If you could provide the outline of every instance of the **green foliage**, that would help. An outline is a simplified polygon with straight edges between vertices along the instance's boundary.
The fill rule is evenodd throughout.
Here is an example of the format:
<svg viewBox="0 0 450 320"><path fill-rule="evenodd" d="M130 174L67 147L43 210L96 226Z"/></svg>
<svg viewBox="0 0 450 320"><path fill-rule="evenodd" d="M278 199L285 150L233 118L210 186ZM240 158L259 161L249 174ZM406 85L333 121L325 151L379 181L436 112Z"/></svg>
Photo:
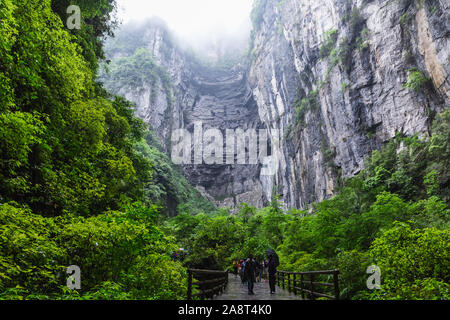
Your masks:
<svg viewBox="0 0 450 320"><path fill-rule="evenodd" d="M334 48L336 44L338 33L337 35L337 30L331 30L325 33L323 42L320 48L320 57L323 58L328 57Z"/></svg>
<svg viewBox="0 0 450 320"><path fill-rule="evenodd" d="M261 231L264 235L264 236L271 248L277 248L283 241L283 230L286 219L286 217L281 210L277 210L276 207L271 206L263 209L263 216L261 226Z"/></svg>
<svg viewBox="0 0 450 320"><path fill-rule="evenodd" d="M303 271L331 269L340 269L341 297L347 299L382 299L386 298L417 299L448 298L448 266L445 262L448 258L449 209L446 199L445 175L438 173L448 167L447 155L448 111L436 116L431 139L422 140L417 137L403 138L398 136L379 151L375 151L367 160L366 169L353 178L346 180L335 197L316 204L308 211L290 210L286 215L276 196L269 206L258 210L246 204L242 204L238 213L232 217L225 213L193 216L188 214L177 216L169 222L168 231L180 240L185 248L189 248L191 254L187 259L187 265L223 269L230 267L232 259L241 259L251 254L263 259L266 248L274 248L280 256L280 270ZM366 285L366 268L374 263L382 268L382 291L368 292ZM405 232L398 234L399 223L410 223ZM317 280L327 282L331 280L321 275ZM425 184L432 193L424 189ZM398 273L406 275L402 279Z"/></svg>
<svg viewBox="0 0 450 320"><path fill-rule="evenodd" d="M118 25L116 14L117 8L117 4L116 0L98 0L94 1L86 0L51 0L51 9L60 17L61 21L65 24L68 16L67 9L70 5L79 5L81 12L81 30L74 29L69 31L75 36L75 41L82 49L82 53L89 66L95 73L98 67L98 61L105 58L101 39L106 36L112 36L114 28Z"/></svg>
<svg viewBox="0 0 450 320"><path fill-rule="evenodd" d="M339 280L341 298L344 299L358 298L358 293L365 290L367 287L366 283L367 279L366 268L372 264L367 253L356 250L352 250L350 251L343 251L338 253L337 258L337 266L340 271Z"/></svg>
<svg viewBox="0 0 450 320"><path fill-rule="evenodd" d="M411 283L401 283L391 280L386 280L381 289L371 293L371 294L366 293L361 294L361 298L373 300L449 300L450 296L450 286L447 282L438 281L432 278L425 278L427 279L416 280Z"/></svg>
<svg viewBox="0 0 450 320"><path fill-rule="evenodd" d="M134 106L123 98L110 96L95 80L98 61L104 56L100 37L112 34L115 0L82 0L69 3L81 5L83 20L81 30L70 30L64 26L69 1L32 0L0 1L0 252L0 299L180 299L185 297L186 272L179 262L170 261L170 253L178 247L174 239L166 236L158 226L161 221L159 209L151 203L150 192L154 186L160 187L160 182L152 179L152 166L158 166L157 177L166 167L156 161L162 157L158 154L152 158L142 150L149 147L144 140L146 132L144 123L134 116ZM82 288L79 292L69 291L65 288L67 267L74 263L82 268ZM191 206L199 205L203 199L186 187L187 182L177 182L184 188L177 185L170 192L187 191L179 196L182 202L190 197L194 200ZM154 64L147 52L137 51L143 67L153 68ZM175 173L167 177L168 183L179 178ZM158 77L168 83L168 76L161 72Z"/></svg>
<svg viewBox="0 0 450 320"><path fill-rule="evenodd" d="M403 85L404 88L415 91L420 91L430 80L430 78L426 77L423 72L415 68L413 68L408 70L408 81L404 84Z"/></svg>
<svg viewBox="0 0 450 320"><path fill-rule="evenodd" d="M229 267L234 259L244 259L251 253L258 259L266 259L265 252L268 248L276 248L283 240L283 231L288 217L284 215L276 197L269 206L259 210L246 204L242 204L237 215L231 215L227 212L217 212L211 215L201 214L194 216L185 213L172 218L167 224L167 231L176 237L184 248L188 248L190 252L186 262L188 265L197 267L225 269Z"/></svg>
<svg viewBox="0 0 450 320"><path fill-rule="evenodd" d="M359 37L356 38L356 42L359 49L361 50L365 49L369 47L369 44L367 40L369 33L369 31L367 27L365 27L361 32Z"/></svg>
<svg viewBox="0 0 450 320"><path fill-rule="evenodd" d="M384 232L382 236L373 242L371 252L382 272L385 285L382 285L382 290L373 294L372 298L383 299L448 299L450 286L448 285L450 270L448 262L450 258L450 230L438 230L431 228L413 230L406 224L396 223L392 229Z"/></svg>
<svg viewBox="0 0 450 320"><path fill-rule="evenodd" d="M269 243L266 239L262 238L255 237L251 237L246 239L241 249L234 254L233 259L241 259L245 257L249 257L251 254L258 261L263 261L267 259L266 252L267 248L271 247Z"/></svg>
<svg viewBox="0 0 450 320"><path fill-rule="evenodd" d="M248 223L250 218L254 216L256 213L256 208L248 205L247 203L241 203L239 207L239 211L238 215L242 220L244 224Z"/></svg>
<svg viewBox="0 0 450 320"><path fill-rule="evenodd" d="M408 138L404 138L398 137L388 143L388 145L379 152L375 151L365 167L367 167L364 173L366 188L380 191L384 190L398 194L407 199L414 197L421 198L431 194L429 192L434 192L447 201L449 196L445 184L448 180L447 174L443 174L449 169L449 163L446 157L449 153L448 143L446 139L449 133L444 124L449 122L448 111L446 111L438 116L433 127L433 135L429 140L425 141L420 139L416 136Z"/></svg>
<svg viewBox="0 0 450 320"><path fill-rule="evenodd" d="M358 249L367 250L371 243L382 228L389 228L394 221L406 221L408 217L407 204L396 195L384 192L377 196L375 203L371 206L369 211L365 212L359 216L351 216L343 225L343 234L347 233L347 240L343 244L345 248L351 248L352 245Z"/></svg>
<svg viewBox="0 0 450 320"><path fill-rule="evenodd" d="M236 218L229 216L219 216L211 218L204 217L195 229L191 248L193 253L190 257L190 263L195 264L199 264L208 259L221 269L231 264L231 259L235 246L239 247L243 244L245 235L243 225Z"/></svg>
<svg viewBox="0 0 450 320"><path fill-rule="evenodd" d="M431 170L424 178L424 184L426 188L427 195L431 196L437 193L439 189L439 173L435 170Z"/></svg>
<svg viewBox="0 0 450 320"><path fill-rule="evenodd" d="M170 260L170 252L177 248L173 240L166 237L154 222L158 214L155 207L147 208L137 204L129 208L124 212L113 212L88 218L68 216L55 218L45 218L10 204L3 204L0 208L0 286L1 298L11 298L12 293L27 299L64 297L61 291L66 279L65 270L69 265L76 264L82 269L82 288L79 294L72 294L70 299L175 299L184 298L186 272L179 263Z"/></svg>
<svg viewBox="0 0 450 320"><path fill-rule="evenodd" d="M344 94L350 86L350 84L348 84L348 83L344 81L344 82L341 83L341 90Z"/></svg>
<svg viewBox="0 0 450 320"><path fill-rule="evenodd" d="M71 35L58 14L63 13L50 5L50 0L34 1L16 1L14 6L9 1L1 4L2 26L2 44L0 48L1 76L7 86L2 93L0 144L3 152L0 157L0 176L4 182L0 187L1 197L6 201L17 201L29 205L34 212L49 215L57 215L66 211L86 215L120 207L133 199L142 200L144 196L143 185L150 175L150 164L133 150L135 142L143 136L144 125L134 117L131 104L119 98L112 99L102 90L95 90L94 76L95 68L82 54L83 50L77 42L87 34L80 32ZM104 25L114 5L114 1L96 1L82 4L86 6L85 18L102 21ZM95 43L101 31L89 40ZM99 12L105 12L102 17L95 16ZM106 26L98 26L99 30L106 30Z"/></svg>
<svg viewBox="0 0 450 320"><path fill-rule="evenodd" d="M369 45L366 41L369 32L367 28L365 28L366 23L361 13L361 9L357 7L354 7L345 22L347 22L347 36L339 43L336 55L335 62L339 61L342 65L347 73L349 74L352 67L353 53L355 49L364 49Z"/></svg>
<svg viewBox="0 0 450 320"><path fill-rule="evenodd" d="M151 203L157 203L164 207L164 213L169 216L173 216L179 213L184 213L193 214L203 212L210 212L215 210L214 205L203 197L196 189L191 186L184 176L179 168L175 167L168 156L159 150L154 146L150 146L145 140L141 140L136 147L139 154L144 158L151 162L153 166L152 176L149 183L145 187L145 193ZM147 141L152 144L151 134L147 137Z"/></svg>
<svg viewBox="0 0 450 320"><path fill-rule="evenodd" d="M310 91L306 97L300 100L298 99L294 102L295 112L295 116L294 121L297 126L299 126L303 123L304 119L305 116L308 111L314 110L317 108L318 104L318 95L319 91L317 90L312 90L314 91Z"/></svg>
<svg viewBox="0 0 450 320"><path fill-rule="evenodd" d="M409 209L410 221L413 227L418 228L432 227L438 229L446 229L450 228L450 222L448 218L450 216L450 212L447 204L438 197L437 196L433 196L428 199L421 200L411 204L408 209Z"/></svg>
<svg viewBox="0 0 450 320"><path fill-rule="evenodd" d="M290 124L286 127L286 131L285 129L283 136L283 139L286 140L292 135L293 131L293 126L294 125Z"/></svg>
<svg viewBox="0 0 450 320"><path fill-rule="evenodd" d="M402 25L409 22L411 19L411 17L407 12L405 13L400 17L400 21L399 21Z"/></svg>
<svg viewBox="0 0 450 320"><path fill-rule="evenodd" d="M29 169L30 165L29 157L32 152L32 148L36 145L43 144L42 138L45 128L44 123L40 120L41 116L37 113L9 112L0 114L0 148L2 151L2 157L0 160L0 178L3 183L0 189L6 189L13 193L23 194L29 191L31 186L29 182L29 176L26 169Z"/></svg>
<svg viewBox="0 0 450 320"><path fill-rule="evenodd" d="M0 206L0 293L9 288L25 288L30 292L50 292L57 289L59 281L57 274L63 272L61 261L65 253L54 238L56 236L58 228L56 223L52 220L44 218L38 215L33 215L29 210L19 208L13 205L4 204Z"/></svg>

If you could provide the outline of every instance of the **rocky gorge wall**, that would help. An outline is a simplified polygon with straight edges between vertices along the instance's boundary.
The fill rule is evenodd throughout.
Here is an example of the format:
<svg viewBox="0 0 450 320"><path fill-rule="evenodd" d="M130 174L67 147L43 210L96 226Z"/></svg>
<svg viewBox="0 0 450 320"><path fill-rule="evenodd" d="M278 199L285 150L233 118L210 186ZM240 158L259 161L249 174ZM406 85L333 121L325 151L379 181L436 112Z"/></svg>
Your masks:
<svg viewBox="0 0 450 320"><path fill-rule="evenodd" d="M449 55L450 0L428 1L387 0L359 1L337 0L258 0L252 13L253 27L250 56L230 68L215 68L203 66L175 44L167 30L159 25L149 24L139 36L139 41L154 57L157 64L165 68L170 79L170 87L160 78L157 82L134 86L124 83L112 91L136 103L138 115L152 127L168 154L171 150L171 133L174 129L185 128L192 133L195 121L202 121L204 128L235 129L281 129L279 164L276 176L260 176L261 165L182 165L187 178L195 187L219 206L236 207L241 201L260 207L271 198L274 189L281 195L286 207L306 208L308 204L333 196L341 178L353 176L363 169L366 156L397 134L427 136L434 115L450 105ZM114 59L128 54L117 50L109 54ZM421 81L415 86L413 75L422 75Z"/></svg>
<svg viewBox="0 0 450 320"><path fill-rule="evenodd" d="M136 104L136 114L149 124L160 141L165 152L171 155L171 133L177 129L185 129L193 135L195 124L201 121L203 132L211 128L220 130L226 139L226 129L234 130L241 129L245 131L251 128L256 130L262 128L262 123L259 119L257 106L249 85L247 66L239 63L227 68L211 67L199 62L197 58L175 44L166 28L156 21L150 21L147 25L139 28L138 44L125 38L135 31L131 31L126 34L118 34L118 40L121 44L141 46L148 50L155 60L156 64L164 67L170 79L170 86L165 85L164 77L158 77L155 83L144 82L137 86L130 85L127 77L117 85L114 83L115 77L110 75L103 75L101 79L110 91L123 96ZM182 169L188 181L207 198L220 207L229 207L235 209L242 201L262 208L266 200L259 179L260 165L239 165L236 160L235 165L211 165L183 164ZM109 46L108 54L112 60L120 63L120 57L130 56L134 50L123 51L116 49L121 46Z"/></svg>
<svg viewBox="0 0 450 320"><path fill-rule="evenodd" d="M311 202L320 201L333 195L340 178L353 176L364 168L365 157L373 150L378 148L398 133L410 136L416 133L425 136L429 133L430 120L436 112L449 107L450 70L449 59L450 48L449 43L449 1L312 1L285 0L281 1L261 1L261 15L257 16L253 55L249 78L261 119L267 127L281 127L286 138L281 141L282 150L278 174L262 188L269 191L275 183L288 207L304 207ZM431 78L432 82L416 91L403 87L408 80L408 71L415 67Z"/></svg>

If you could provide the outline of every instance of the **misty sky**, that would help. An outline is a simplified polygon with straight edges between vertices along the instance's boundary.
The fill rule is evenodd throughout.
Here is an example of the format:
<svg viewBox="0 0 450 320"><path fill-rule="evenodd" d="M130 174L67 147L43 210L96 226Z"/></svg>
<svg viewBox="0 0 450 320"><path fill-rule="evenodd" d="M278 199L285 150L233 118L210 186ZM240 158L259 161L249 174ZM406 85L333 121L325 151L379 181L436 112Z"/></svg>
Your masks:
<svg viewBox="0 0 450 320"><path fill-rule="evenodd" d="M251 11L253 0L118 0L119 6L119 15L124 23L132 21L140 21L148 17L157 16L161 18L167 22L169 28L176 32L180 36L188 38L209 36L213 33L222 34L232 34L243 28L248 28L250 24L249 16Z"/></svg>

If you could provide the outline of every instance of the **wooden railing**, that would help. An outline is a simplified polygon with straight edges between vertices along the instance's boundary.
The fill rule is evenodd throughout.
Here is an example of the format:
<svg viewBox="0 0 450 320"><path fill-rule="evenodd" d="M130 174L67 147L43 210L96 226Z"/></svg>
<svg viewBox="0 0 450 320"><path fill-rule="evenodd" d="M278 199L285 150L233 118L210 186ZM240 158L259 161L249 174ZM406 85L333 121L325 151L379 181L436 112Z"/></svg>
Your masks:
<svg viewBox="0 0 450 320"><path fill-rule="evenodd" d="M323 297L335 300L338 300L340 295L338 281L339 270L330 270L328 271L293 272L277 271L276 279L277 285L292 292L297 295L299 292L304 300L306 293L310 299L313 300L317 297ZM323 275L333 275L333 283L329 283L316 281L317 277ZM320 287L329 287L334 294L334 295L317 292L315 288ZM304 279L309 276L309 280Z"/></svg>
<svg viewBox="0 0 450 320"><path fill-rule="evenodd" d="M228 283L228 271L206 270L192 269L188 269L188 279L187 300L192 300L193 297L198 297L201 299L205 299L209 298L213 299L214 295L221 294L226 287ZM193 288L197 289L199 291L193 294Z"/></svg>

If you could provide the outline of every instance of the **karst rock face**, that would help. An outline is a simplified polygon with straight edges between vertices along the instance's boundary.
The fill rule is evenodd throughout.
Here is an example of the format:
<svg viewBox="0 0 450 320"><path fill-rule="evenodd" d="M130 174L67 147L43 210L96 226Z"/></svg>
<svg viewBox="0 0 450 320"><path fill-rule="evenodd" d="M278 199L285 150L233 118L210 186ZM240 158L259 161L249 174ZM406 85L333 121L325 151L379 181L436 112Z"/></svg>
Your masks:
<svg viewBox="0 0 450 320"><path fill-rule="evenodd" d="M261 165L182 165L185 175L194 186L219 206L236 208L242 201L259 207L272 198L274 190L280 195L286 207L306 208L308 204L328 198L335 193L340 179L353 176L364 168L365 157L398 134L427 136L434 115L450 105L450 41L450 0L422 1L392 0L355 1L339 0L261 0L254 23L251 53L234 67L219 69L198 65L192 57L174 43L166 29L158 25L149 24L141 40L160 66L165 68L170 76L171 84L169 89L159 82L138 87L125 86L116 92L136 103L138 115L148 123L161 141L166 152L171 153L171 133L176 129L184 128L193 133L195 124L202 121L203 129L218 128L225 134L225 129L280 129L280 138L270 135L272 145L279 145L277 173L272 176L261 176ZM415 89L405 86L414 70L431 79ZM156 94L152 94L153 85L157 86Z"/></svg>

